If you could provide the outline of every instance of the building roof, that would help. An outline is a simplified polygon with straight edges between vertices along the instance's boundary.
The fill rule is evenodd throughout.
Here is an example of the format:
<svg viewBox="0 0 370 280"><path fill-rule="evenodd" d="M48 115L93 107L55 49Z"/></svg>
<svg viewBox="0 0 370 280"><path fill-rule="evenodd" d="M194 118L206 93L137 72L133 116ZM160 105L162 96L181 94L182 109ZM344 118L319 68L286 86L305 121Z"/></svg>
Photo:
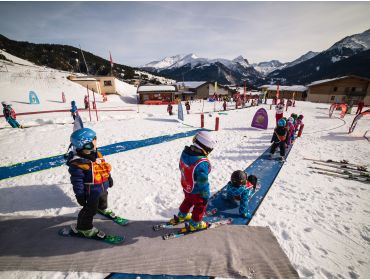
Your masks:
<svg viewBox="0 0 370 280"><path fill-rule="evenodd" d="M307 87L313 86L326 83L343 79L350 78L355 78L370 81L369 79L363 77L352 75L348 75L350 76L335 77L337 78L327 79L315 81L307 85Z"/></svg>
<svg viewBox="0 0 370 280"><path fill-rule="evenodd" d="M204 81L185 81L183 82L177 82L176 85L188 88L196 88L208 82Z"/></svg>
<svg viewBox="0 0 370 280"><path fill-rule="evenodd" d="M307 90L307 87L300 85L294 85L290 86L279 86L279 90L282 91L303 92ZM277 91L277 85L264 85L259 87L260 88L266 88L267 90L276 91Z"/></svg>
<svg viewBox="0 0 370 280"><path fill-rule="evenodd" d="M75 77L70 80L74 81L98 81L98 80L94 78L88 77L84 76L86 77Z"/></svg>
<svg viewBox="0 0 370 280"><path fill-rule="evenodd" d="M139 86L137 90L137 92L177 92L177 90L176 86L170 85L152 85L148 86Z"/></svg>

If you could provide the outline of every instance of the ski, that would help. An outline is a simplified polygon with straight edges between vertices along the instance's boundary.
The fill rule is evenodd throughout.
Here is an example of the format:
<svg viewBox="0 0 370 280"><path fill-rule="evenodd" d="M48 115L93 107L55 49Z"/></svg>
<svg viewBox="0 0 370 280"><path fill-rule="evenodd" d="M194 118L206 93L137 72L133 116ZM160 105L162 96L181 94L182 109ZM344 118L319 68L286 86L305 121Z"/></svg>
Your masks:
<svg viewBox="0 0 370 280"><path fill-rule="evenodd" d="M176 219L178 219L176 215L174 215L174 218L169 221L168 222L155 225L152 227L154 231L158 231L160 230L172 228L179 224L186 222L184 221L185 222L176 221ZM205 212L204 216L211 216L216 214L217 212L217 208L214 208L210 210Z"/></svg>
<svg viewBox="0 0 370 280"><path fill-rule="evenodd" d="M365 172L355 173L351 172L347 170L337 169L339 170L333 170L324 168L316 167L310 167L308 168L318 170L331 172L346 175L353 176L366 177L370 178L370 174Z"/></svg>
<svg viewBox="0 0 370 280"><path fill-rule="evenodd" d="M355 172L366 172L367 170L367 168L363 166L355 167L349 166L345 164L340 165L338 164L327 163L319 162L314 161L313 163L319 165L321 165L335 168L354 171Z"/></svg>
<svg viewBox="0 0 370 280"><path fill-rule="evenodd" d="M101 231L96 235L92 237L87 237L80 233L73 231L71 227L67 227L60 229L58 232L59 235L65 237L75 237L88 239L100 241L110 244L116 245L124 242L125 240L126 239L122 236L114 235L107 235Z"/></svg>
<svg viewBox="0 0 370 280"><path fill-rule="evenodd" d="M128 224L129 222L129 220L122 217L116 215L111 211L105 212L99 209L98 208L98 213L105 217L109 218L110 219L114 222L120 225L124 226Z"/></svg>
<svg viewBox="0 0 370 280"><path fill-rule="evenodd" d="M335 164L340 165L340 164L344 165L358 167L367 169L366 168L366 166L350 163L346 160L337 161L329 159L327 160L323 160L307 158L302 158L305 160L309 160L318 162L322 162Z"/></svg>
<svg viewBox="0 0 370 280"><path fill-rule="evenodd" d="M339 178L347 179L349 180L353 180L361 182L370 182L370 178L365 177L361 177L350 175L341 174L335 173L326 172L317 170L318 171L312 170L311 172L320 174L334 177Z"/></svg>
<svg viewBox="0 0 370 280"><path fill-rule="evenodd" d="M228 218L230 219L225 219L214 222L208 222L206 228L194 231L190 231L189 228L190 227L186 224L185 223L185 227L180 229L179 231L163 235L162 238L165 240L173 239L182 237L186 235L211 229L219 227L225 225L231 224L232 222L232 218Z"/></svg>

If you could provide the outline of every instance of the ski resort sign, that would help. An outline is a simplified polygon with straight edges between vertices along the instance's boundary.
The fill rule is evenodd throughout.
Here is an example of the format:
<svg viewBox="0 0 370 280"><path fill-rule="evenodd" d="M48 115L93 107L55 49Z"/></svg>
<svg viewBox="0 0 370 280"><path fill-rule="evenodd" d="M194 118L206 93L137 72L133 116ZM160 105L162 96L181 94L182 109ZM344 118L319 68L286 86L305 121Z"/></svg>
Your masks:
<svg viewBox="0 0 370 280"><path fill-rule="evenodd" d="M268 117L267 112L264 108L260 108L255 114L253 118L251 126L257 128L263 129L267 129L268 123Z"/></svg>

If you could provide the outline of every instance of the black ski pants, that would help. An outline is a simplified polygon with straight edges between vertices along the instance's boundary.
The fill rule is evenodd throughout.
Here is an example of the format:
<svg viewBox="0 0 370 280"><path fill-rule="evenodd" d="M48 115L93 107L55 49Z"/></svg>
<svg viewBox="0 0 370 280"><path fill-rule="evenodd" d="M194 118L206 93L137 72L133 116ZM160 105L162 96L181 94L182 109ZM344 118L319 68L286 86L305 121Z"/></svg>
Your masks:
<svg viewBox="0 0 370 280"><path fill-rule="evenodd" d="M280 156L284 157L285 155L285 146L286 142L285 141L282 141L278 142L273 142L272 146L271 147L270 153L273 154L275 153L277 147L279 146L280 152Z"/></svg>
<svg viewBox="0 0 370 280"><path fill-rule="evenodd" d="M94 200L88 199L87 200L80 211L78 215L77 225L77 229L82 230L88 230L92 228L93 226L93 218L96 214L98 209L105 210L107 207L108 192L106 191L102 191L104 192L101 192L98 198Z"/></svg>

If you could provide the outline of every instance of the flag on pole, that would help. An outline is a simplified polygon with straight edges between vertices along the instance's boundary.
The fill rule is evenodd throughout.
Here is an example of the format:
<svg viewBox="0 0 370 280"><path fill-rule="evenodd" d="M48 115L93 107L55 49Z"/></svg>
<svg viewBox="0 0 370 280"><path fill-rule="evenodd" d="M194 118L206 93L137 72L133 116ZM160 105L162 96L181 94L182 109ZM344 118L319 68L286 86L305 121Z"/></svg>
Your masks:
<svg viewBox="0 0 370 280"><path fill-rule="evenodd" d="M110 64L113 69L113 62L110 50L109 52L110 54Z"/></svg>

